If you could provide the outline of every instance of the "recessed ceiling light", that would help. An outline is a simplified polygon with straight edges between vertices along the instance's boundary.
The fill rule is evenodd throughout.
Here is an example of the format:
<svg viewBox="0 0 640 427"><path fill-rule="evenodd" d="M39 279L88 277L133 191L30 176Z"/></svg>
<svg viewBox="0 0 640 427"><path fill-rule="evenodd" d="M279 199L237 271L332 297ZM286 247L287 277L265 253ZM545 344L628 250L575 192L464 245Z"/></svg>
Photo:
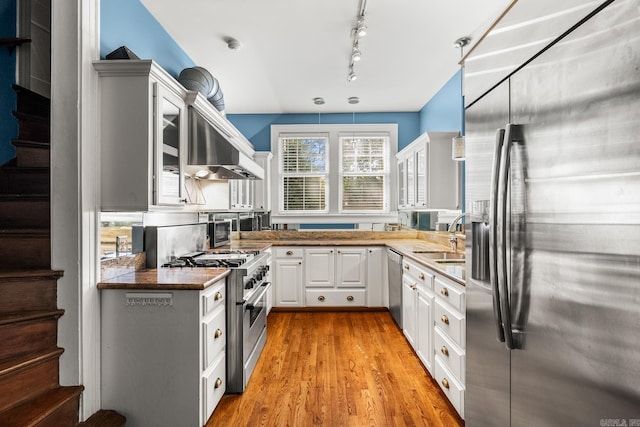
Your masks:
<svg viewBox="0 0 640 427"><path fill-rule="evenodd" d="M240 49L241 45L241 43L236 39L232 37L225 37L224 40L227 44L227 47L231 50L236 50Z"/></svg>
<svg viewBox="0 0 640 427"><path fill-rule="evenodd" d="M355 97L349 97L348 99L348 103L351 104L358 104L360 100L358 99L360 98L353 96Z"/></svg>
<svg viewBox="0 0 640 427"><path fill-rule="evenodd" d="M325 100L321 97L317 97L313 99L314 104L318 105L322 105L325 104Z"/></svg>

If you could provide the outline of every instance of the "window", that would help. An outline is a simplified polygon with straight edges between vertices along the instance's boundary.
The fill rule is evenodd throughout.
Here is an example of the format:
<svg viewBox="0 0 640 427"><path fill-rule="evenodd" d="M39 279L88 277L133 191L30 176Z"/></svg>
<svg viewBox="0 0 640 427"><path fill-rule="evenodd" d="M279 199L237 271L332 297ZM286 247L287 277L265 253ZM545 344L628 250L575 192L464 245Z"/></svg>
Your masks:
<svg viewBox="0 0 640 427"><path fill-rule="evenodd" d="M328 208L327 199L328 151L328 138L324 136L309 136L284 136L279 139L282 202L281 207L282 212L326 212Z"/></svg>
<svg viewBox="0 0 640 427"><path fill-rule="evenodd" d="M340 136L340 162L341 182L340 211L345 212L388 212L389 164L389 136Z"/></svg>
<svg viewBox="0 0 640 427"><path fill-rule="evenodd" d="M274 167L272 171L272 206L278 206L272 213L272 223L352 223L397 222L397 213L390 208L396 204L396 194L390 190L395 187L395 156L397 152L397 124L390 124L308 125L271 125L271 136Z"/></svg>

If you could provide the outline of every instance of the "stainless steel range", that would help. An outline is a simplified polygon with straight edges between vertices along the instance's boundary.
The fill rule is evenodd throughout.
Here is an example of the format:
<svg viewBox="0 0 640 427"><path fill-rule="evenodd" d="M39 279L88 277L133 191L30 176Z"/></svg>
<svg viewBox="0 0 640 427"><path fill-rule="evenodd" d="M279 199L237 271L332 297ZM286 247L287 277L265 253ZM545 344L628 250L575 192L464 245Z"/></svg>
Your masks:
<svg viewBox="0 0 640 427"><path fill-rule="evenodd" d="M227 253L211 252L191 254L187 257L180 257L193 267L225 267L231 269L231 273L227 278L226 287L227 299L226 309L227 337L226 359L227 369L227 385L226 389L228 393L243 393L266 342L267 334L267 293L271 284L269 280L270 258L269 254L260 252L244 252L232 251Z"/></svg>
<svg viewBox="0 0 640 427"><path fill-rule="evenodd" d="M226 392L231 393L243 393L266 342L267 334L266 322L267 312L267 293L270 286L270 254L258 251L218 250L211 251L199 250L206 239L202 237L206 231L206 224L193 225L172 227L156 227L148 231L151 240L147 239L145 245L149 248L147 252L152 254L152 266L159 266L165 268L191 268L206 267L229 268L231 272L226 281L226 367L227 379ZM172 246L168 247L161 242L171 242ZM189 241L196 242L194 246L189 246ZM175 247L180 248L181 252L176 251Z"/></svg>

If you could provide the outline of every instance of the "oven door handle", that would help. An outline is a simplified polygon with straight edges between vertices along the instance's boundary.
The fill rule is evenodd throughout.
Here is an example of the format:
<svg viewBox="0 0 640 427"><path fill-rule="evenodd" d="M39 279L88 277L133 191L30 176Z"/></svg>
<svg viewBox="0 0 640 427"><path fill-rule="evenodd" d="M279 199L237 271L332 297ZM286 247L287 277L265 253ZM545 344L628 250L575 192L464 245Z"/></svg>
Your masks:
<svg viewBox="0 0 640 427"><path fill-rule="evenodd" d="M270 284L270 282L267 282L261 285L261 287L265 288L261 290L258 295L252 302L248 302L246 305L246 309L249 310L253 310L256 308L256 304L262 299L268 290L268 288Z"/></svg>

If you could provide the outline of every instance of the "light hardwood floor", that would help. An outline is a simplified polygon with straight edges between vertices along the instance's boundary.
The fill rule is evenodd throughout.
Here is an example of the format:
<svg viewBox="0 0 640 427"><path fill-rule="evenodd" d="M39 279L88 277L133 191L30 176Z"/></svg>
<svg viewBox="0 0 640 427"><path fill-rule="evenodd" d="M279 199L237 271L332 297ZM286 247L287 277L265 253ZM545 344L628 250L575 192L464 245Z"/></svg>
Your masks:
<svg viewBox="0 0 640 427"><path fill-rule="evenodd" d="M268 318L268 338L266 346L245 392L240 395L225 395L205 427L239 426L288 426L292 427L321 426L337 427L342 426L428 426L432 427L464 425L435 382L424 368L388 312L272 312Z"/></svg>

